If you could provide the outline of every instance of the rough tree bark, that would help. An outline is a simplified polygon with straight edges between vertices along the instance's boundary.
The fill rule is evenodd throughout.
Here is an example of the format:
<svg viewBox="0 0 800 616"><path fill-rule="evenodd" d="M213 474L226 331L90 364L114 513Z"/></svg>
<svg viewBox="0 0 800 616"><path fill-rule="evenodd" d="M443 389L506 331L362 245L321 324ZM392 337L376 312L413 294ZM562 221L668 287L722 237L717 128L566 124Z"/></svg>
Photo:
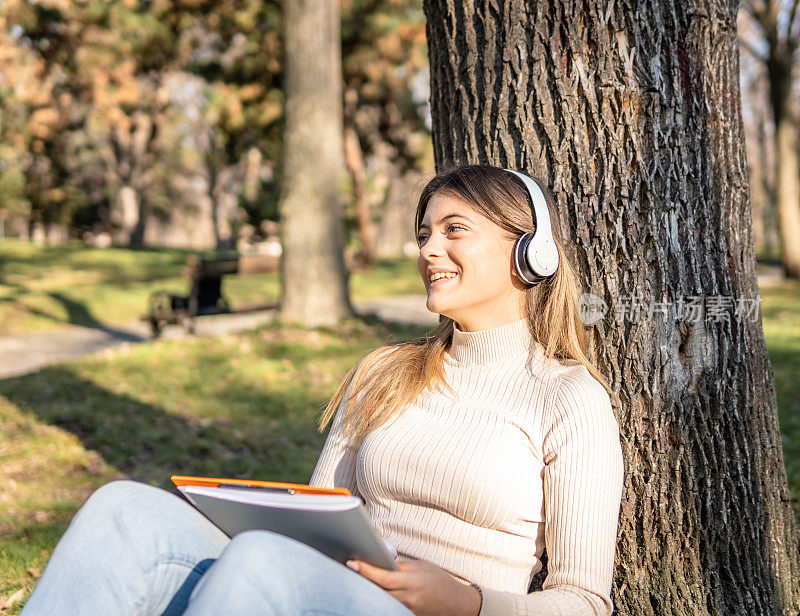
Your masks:
<svg viewBox="0 0 800 616"><path fill-rule="evenodd" d="M620 616L797 614L800 604L797 524L789 500L773 383L758 310L755 319L734 310L737 298L744 309L758 296L739 93L736 2L657 0L642 3L511 0L504 2L425 0L431 71L431 105L435 159L438 171L459 163L486 162L523 169L544 179L555 192L570 256L579 269L584 288L607 302L610 312L590 330L594 359L619 393L623 406L616 410L621 428L626 469L613 596ZM693 296L700 309L676 310ZM632 297L644 306L636 316Z"/></svg>
<svg viewBox="0 0 800 616"><path fill-rule="evenodd" d="M343 258L344 234L340 198L342 159L341 45L338 2L334 0L294 0L282 3L282 23L284 42L285 81L282 191L280 204L282 255L280 268L282 281L280 317L309 326L335 323L338 319L354 315L348 293L348 277Z"/></svg>

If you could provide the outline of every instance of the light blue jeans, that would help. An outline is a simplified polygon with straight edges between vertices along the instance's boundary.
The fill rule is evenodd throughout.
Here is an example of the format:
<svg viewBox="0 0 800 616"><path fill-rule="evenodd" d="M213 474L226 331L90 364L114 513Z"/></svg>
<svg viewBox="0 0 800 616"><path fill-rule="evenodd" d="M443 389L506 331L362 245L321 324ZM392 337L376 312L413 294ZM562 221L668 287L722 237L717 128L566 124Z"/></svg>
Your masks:
<svg viewBox="0 0 800 616"><path fill-rule="evenodd" d="M248 531L231 540L186 502L165 490L132 481L114 481L96 491L77 514L54 551L35 590L22 611L23 616L119 615L256 616L264 615L309 616L409 616L413 613L385 590L345 566L298 541L267 531Z"/></svg>

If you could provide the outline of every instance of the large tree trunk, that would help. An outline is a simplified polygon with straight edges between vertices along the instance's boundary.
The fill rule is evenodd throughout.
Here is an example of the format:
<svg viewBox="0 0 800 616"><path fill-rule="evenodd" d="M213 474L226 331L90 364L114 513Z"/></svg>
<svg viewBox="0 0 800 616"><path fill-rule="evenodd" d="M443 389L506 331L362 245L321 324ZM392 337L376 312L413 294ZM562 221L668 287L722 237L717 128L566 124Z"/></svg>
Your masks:
<svg viewBox="0 0 800 616"><path fill-rule="evenodd" d="M595 360L619 393L623 408L617 409L625 455L626 483L620 520L614 598L620 616L797 614L800 603L797 523L790 505L778 423L774 386L758 311L755 319L734 311L736 299L744 306L758 295L739 94L736 3L726 2L573 3L566 0L510 0L504 3L425 0L431 68L431 105L435 159L439 170L458 163L487 162L522 169L546 179L556 196L569 252L586 289L609 303L610 311L591 331ZM669 301L672 309L693 296L700 296L700 312L630 313L625 302L636 297L646 307Z"/></svg>
<svg viewBox="0 0 800 616"><path fill-rule="evenodd" d="M344 234L340 198L342 154L341 50L338 0L293 0L282 4L285 65L283 159L282 193L280 207L282 252L281 265L281 318L311 326L334 323L339 319L353 314L348 295L348 277L343 258Z"/></svg>

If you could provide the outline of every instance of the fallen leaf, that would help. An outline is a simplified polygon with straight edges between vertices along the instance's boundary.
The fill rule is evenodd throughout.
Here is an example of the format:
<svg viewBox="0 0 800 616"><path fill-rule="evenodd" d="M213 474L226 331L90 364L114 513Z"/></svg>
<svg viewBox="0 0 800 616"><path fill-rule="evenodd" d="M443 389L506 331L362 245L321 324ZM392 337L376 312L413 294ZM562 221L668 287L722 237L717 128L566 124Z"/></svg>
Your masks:
<svg viewBox="0 0 800 616"><path fill-rule="evenodd" d="M46 523L51 518L50 513L42 510L36 510L33 515L34 520L39 523Z"/></svg>
<svg viewBox="0 0 800 616"><path fill-rule="evenodd" d="M28 566L27 571L35 580L38 580L41 576L42 572L42 568L40 567L29 567Z"/></svg>
<svg viewBox="0 0 800 616"><path fill-rule="evenodd" d="M9 609L15 603L23 597L25 590L24 586L16 592L10 595L4 597L0 597L0 611L5 611Z"/></svg>

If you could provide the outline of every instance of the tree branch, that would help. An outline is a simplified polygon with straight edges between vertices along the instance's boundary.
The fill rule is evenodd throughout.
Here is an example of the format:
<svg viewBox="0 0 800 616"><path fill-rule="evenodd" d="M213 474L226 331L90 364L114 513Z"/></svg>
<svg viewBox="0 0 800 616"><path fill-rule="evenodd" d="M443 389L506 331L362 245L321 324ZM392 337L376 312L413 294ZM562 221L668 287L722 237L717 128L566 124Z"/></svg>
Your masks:
<svg viewBox="0 0 800 616"><path fill-rule="evenodd" d="M756 60L762 63L762 64L766 64L767 58L754 48L750 42L743 38L739 36L739 41L741 46Z"/></svg>
<svg viewBox="0 0 800 616"><path fill-rule="evenodd" d="M771 26L769 17L771 5L771 0L742 0L741 7L760 31L763 36L767 37Z"/></svg>
<svg viewBox="0 0 800 616"><path fill-rule="evenodd" d="M767 13L768 6L767 5L768 0L746 0L741 1L741 7L751 15L757 22L761 23L763 15Z"/></svg>
<svg viewBox="0 0 800 616"><path fill-rule="evenodd" d="M789 17L786 35L787 46L793 51L798 45L798 39L799 37L797 32L793 32L794 26L798 11L798 7L800 4L800 0L794 0L792 6Z"/></svg>

